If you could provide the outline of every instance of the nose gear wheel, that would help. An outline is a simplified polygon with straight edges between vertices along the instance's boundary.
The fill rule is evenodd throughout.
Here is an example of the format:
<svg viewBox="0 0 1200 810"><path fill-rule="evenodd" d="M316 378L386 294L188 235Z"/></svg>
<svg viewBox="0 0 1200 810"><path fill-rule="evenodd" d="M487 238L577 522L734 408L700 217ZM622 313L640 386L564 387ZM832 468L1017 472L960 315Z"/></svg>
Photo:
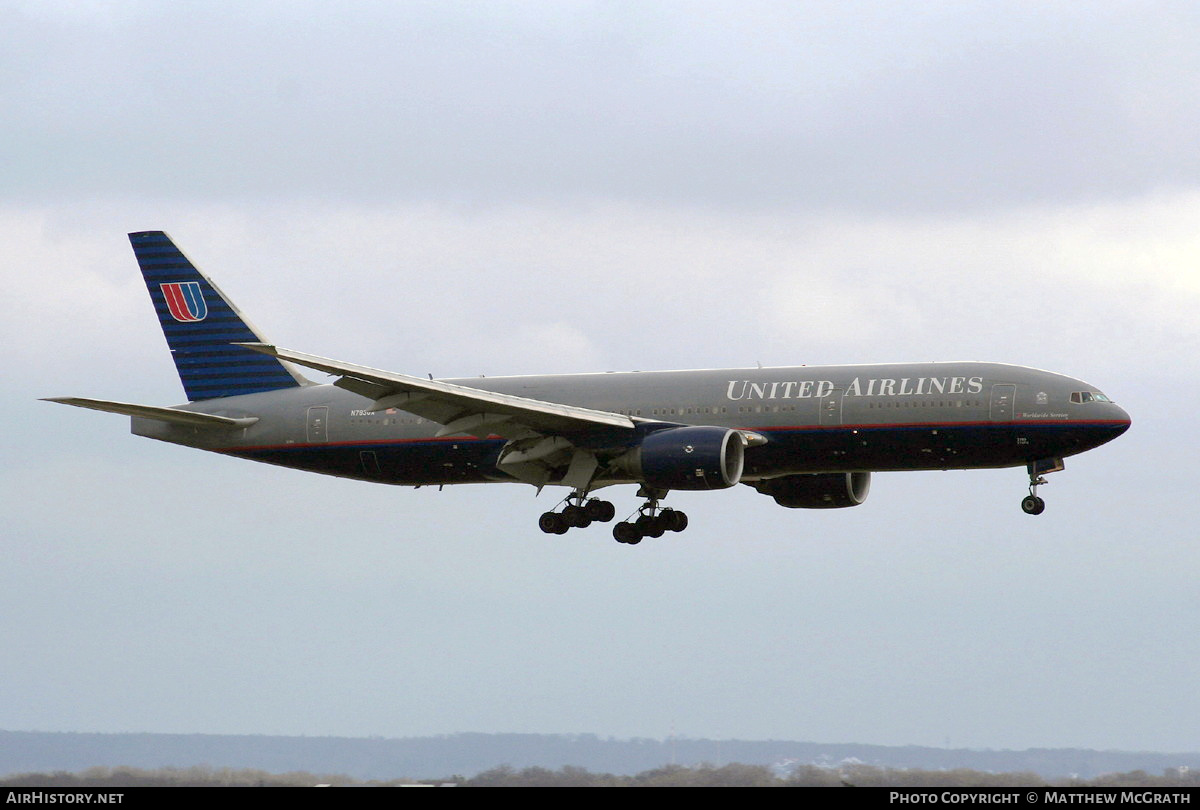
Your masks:
<svg viewBox="0 0 1200 810"><path fill-rule="evenodd" d="M1044 476L1030 474L1029 495L1022 499L1021 504L1021 508L1026 514L1035 515L1040 515L1046 508L1045 501L1036 494L1038 486L1044 485L1048 483Z"/></svg>

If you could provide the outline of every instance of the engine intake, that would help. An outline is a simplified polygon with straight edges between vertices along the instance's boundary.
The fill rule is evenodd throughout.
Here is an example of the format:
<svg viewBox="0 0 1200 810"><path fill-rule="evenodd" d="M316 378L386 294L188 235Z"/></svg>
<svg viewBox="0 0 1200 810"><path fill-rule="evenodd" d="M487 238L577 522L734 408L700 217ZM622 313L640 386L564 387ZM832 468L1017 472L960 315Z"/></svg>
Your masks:
<svg viewBox="0 0 1200 810"><path fill-rule="evenodd" d="M704 490L728 488L740 482L743 469L745 441L738 431L712 426L689 426L657 430L649 434L621 460L621 466L637 479L654 488L680 490Z"/></svg>
<svg viewBox="0 0 1200 810"><path fill-rule="evenodd" d="M827 474L799 474L758 481L750 485L760 492L773 497L778 505L789 508L842 508L860 505L867 497L870 487L870 472Z"/></svg>

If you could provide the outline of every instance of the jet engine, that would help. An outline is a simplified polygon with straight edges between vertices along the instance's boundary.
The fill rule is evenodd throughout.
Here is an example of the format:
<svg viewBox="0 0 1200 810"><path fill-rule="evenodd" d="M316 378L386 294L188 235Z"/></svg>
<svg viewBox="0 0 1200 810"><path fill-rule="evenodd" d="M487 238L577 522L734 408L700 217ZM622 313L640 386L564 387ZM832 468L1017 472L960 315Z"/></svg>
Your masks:
<svg viewBox="0 0 1200 810"><path fill-rule="evenodd" d="M840 508L856 506L864 502L868 494L870 486L870 471L849 473L819 474L799 474L758 481L751 484L759 492L773 497L778 505L790 508Z"/></svg>
<svg viewBox="0 0 1200 810"><path fill-rule="evenodd" d="M667 490L704 490L728 488L739 482L743 471L745 440L738 431L716 426L687 426L658 430L648 434L640 443L618 460L617 466L650 487Z"/></svg>

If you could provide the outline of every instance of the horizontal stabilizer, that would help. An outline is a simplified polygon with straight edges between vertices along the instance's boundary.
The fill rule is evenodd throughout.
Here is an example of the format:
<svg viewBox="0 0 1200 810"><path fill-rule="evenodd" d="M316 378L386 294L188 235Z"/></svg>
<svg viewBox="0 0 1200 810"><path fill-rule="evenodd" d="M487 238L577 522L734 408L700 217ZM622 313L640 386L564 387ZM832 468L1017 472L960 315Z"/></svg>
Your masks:
<svg viewBox="0 0 1200 810"><path fill-rule="evenodd" d="M83 398L65 397L63 398L45 398L41 401L53 402L101 411L151 419L176 424L206 428L245 428L258 422L258 417L248 417L236 418L179 410L174 408Z"/></svg>

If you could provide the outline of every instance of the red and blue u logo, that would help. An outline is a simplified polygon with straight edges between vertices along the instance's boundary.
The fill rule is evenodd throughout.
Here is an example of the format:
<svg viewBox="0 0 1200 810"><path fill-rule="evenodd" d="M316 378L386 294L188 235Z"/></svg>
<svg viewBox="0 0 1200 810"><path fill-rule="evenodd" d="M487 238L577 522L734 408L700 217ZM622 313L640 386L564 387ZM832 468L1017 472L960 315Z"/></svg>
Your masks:
<svg viewBox="0 0 1200 810"><path fill-rule="evenodd" d="M161 283L160 287L171 315L178 322L195 322L204 320L207 315L207 306L203 296L199 282L193 281L185 282Z"/></svg>

